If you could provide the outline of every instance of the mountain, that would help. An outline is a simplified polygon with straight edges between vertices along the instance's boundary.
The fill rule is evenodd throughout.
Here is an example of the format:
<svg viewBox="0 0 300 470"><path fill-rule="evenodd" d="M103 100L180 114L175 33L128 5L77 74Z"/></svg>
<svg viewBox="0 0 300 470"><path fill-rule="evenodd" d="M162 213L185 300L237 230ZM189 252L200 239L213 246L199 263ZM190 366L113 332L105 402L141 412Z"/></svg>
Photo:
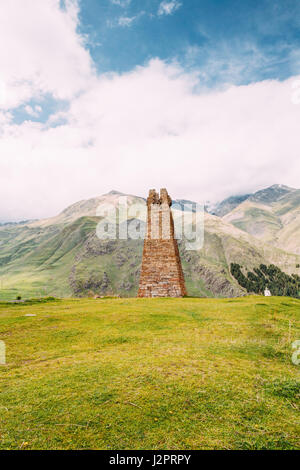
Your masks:
<svg viewBox="0 0 300 470"><path fill-rule="evenodd" d="M215 215L221 217L225 216L227 214L232 211L235 207L239 206L242 202L246 200L252 195L249 194L245 194L247 195L233 196L232 196L211 207L208 211L209 212L213 215Z"/></svg>
<svg viewBox="0 0 300 470"><path fill-rule="evenodd" d="M297 190L283 185L276 184L272 186L258 191L252 194L247 194L231 196L215 204L208 208L208 212L219 217L223 217L232 211L242 203L247 200L255 203L260 203L264 204L273 203L277 201L284 196L293 192Z"/></svg>
<svg viewBox="0 0 300 470"><path fill-rule="evenodd" d="M230 223L236 227L269 244L296 254L300 254L300 190L280 185L275 185L252 195L232 210L224 215L222 220Z"/></svg>
<svg viewBox="0 0 300 470"><path fill-rule="evenodd" d="M97 209L106 205L111 205L115 207L118 206L119 198L126 196L129 205L136 204L145 204L145 199L137 196L129 195L113 190L108 193L104 195L86 200L80 201L68 207L55 217L50 218L38 221L35 222L34 226L39 227L44 227L63 224L71 223L82 217L90 216L94 218L97 214Z"/></svg>
<svg viewBox="0 0 300 470"><path fill-rule="evenodd" d="M9 226L24 225L35 221L36 219L25 220L19 221L5 221L4 218L1 222L0 220L0 226Z"/></svg>
<svg viewBox="0 0 300 470"><path fill-rule="evenodd" d="M296 189L288 187L283 185L276 184L274 185L256 192L250 196L250 200L254 202L265 204L272 204L278 201L284 197L296 191Z"/></svg>
<svg viewBox="0 0 300 470"><path fill-rule="evenodd" d="M0 227L0 298L13 299L18 295L29 297L45 295L62 296L75 296L119 294L126 296L136 296L142 256L143 240L100 240L96 234L97 223L102 220L97 208L116 207L120 196L126 196L131 215L122 224L140 223L137 207L145 207L145 198L112 191L108 194L75 203L54 217L21 225ZM179 248L189 295L212 297L245 295L244 291L230 274L230 263L238 263L251 270L261 263L268 264L274 263L287 273L291 274L300 271L296 266L300 264L299 247L299 228L300 190L291 190L278 191L274 187L265 193L248 196L222 218L205 212L204 247L196 251L187 251L184 240L179 241ZM281 247L267 242L268 237L273 237L280 232ZM175 218L179 215L184 203L192 201L176 200ZM267 238L260 236L261 226L266 227ZM249 210L256 213L249 222ZM250 230L255 225L256 230Z"/></svg>

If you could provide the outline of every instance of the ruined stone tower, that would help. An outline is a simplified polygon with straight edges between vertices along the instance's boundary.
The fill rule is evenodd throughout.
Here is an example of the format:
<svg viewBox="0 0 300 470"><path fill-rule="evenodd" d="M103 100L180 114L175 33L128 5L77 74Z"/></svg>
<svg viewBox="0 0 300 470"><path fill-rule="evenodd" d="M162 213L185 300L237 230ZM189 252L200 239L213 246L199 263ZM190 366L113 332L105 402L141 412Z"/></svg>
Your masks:
<svg viewBox="0 0 300 470"><path fill-rule="evenodd" d="M174 236L174 223L172 213L170 208L172 201L166 189L160 189L160 197L155 190L149 190L149 196L147 200L147 230L144 242L142 265L139 286L138 297L181 297L187 295L177 242Z"/></svg>

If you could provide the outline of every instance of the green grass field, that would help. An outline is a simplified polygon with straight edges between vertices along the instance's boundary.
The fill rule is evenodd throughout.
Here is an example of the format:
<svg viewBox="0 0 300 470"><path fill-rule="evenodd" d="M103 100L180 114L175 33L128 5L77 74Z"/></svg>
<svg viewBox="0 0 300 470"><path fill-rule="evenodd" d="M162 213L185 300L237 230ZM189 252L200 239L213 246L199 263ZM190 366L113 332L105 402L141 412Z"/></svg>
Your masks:
<svg viewBox="0 0 300 470"><path fill-rule="evenodd" d="M288 298L267 298L254 296L237 299L101 299L61 300L18 304L0 303L0 340L5 341L7 364L0 367L0 449L300 449L300 367L291 362L293 341L300 339L300 300Z"/></svg>

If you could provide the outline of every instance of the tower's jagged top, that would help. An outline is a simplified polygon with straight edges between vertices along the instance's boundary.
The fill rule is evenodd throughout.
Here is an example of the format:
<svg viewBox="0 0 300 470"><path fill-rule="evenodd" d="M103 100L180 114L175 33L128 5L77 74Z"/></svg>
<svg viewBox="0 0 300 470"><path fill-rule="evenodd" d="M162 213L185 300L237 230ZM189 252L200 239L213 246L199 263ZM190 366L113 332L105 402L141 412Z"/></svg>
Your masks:
<svg viewBox="0 0 300 470"><path fill-rule="evenodd" d="M172 204L172 200L167 191L166 188L161 188L160 190L160 194L154 189L149 190L149 195L147 200L147 204L149 205L154 204L160 204L167 203L170 207Z"/></svg>

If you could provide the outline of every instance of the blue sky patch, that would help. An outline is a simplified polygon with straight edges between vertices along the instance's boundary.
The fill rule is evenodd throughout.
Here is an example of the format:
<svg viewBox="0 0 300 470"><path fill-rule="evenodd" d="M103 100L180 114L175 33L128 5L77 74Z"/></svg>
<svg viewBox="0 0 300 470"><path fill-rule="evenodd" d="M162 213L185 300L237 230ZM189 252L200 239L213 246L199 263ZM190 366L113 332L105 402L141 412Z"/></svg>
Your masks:
<svg viewBox="0 0 300 470"><path fill-rule="evenodd" d="M187 69L199 69L203 80L208 87L223 83L245 84L266 79L284 79L299 72L299 63L295 65L294 52L300 48L300 2L293 0L280 1L276 0L172 0L168 1L152 0L80 0L80 32L88 37L87 46L94 60L99 73L128 71L139 65L143 65L153 57L157 57L167 62L176 61ZM161 4L168 5L163 14Z"/></svg>
<svg viewBox="0 0 300 470"><path fill-rule="evenodd" d="M31 100L27 102L12 110L13 122L19 125L26 121L38 122L44 124L48 122L49 117L53 115L58 112L67 110L68 104L66 101L58 100L54 99L52 95L48 94L37 100ZM56 122L50 126L55 127L59 123ZM60 119L59 124L61 124L62 123Z"/></svg>

